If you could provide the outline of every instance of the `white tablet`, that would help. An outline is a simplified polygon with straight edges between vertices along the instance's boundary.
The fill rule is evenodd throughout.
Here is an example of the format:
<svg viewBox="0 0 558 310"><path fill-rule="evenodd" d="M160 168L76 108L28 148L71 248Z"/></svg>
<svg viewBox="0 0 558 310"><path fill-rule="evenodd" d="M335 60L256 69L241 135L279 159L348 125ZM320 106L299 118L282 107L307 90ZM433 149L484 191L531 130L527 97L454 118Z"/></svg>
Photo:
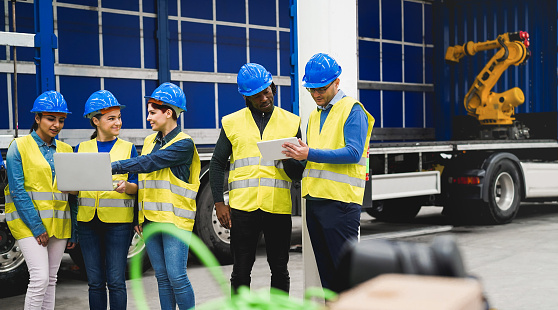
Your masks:
<svg viewBox="0 0 558 310"><path fill-rule="evenodd" d="M56 153L53 155L58 188L61 191L109 191L113 190L112 173L111 162L109 153Z"/></svg>
<svg viewBox="0 0 558 310"><path fill-rule="evenodd" d="M285 143L288 142L298 145L298 138L294 137L289 137L291 138L286 138L257 142L258 147L262 156L262 160L278 160L285 159L289 158L282 153L282 151L287 150L281 146Z"/></svg>

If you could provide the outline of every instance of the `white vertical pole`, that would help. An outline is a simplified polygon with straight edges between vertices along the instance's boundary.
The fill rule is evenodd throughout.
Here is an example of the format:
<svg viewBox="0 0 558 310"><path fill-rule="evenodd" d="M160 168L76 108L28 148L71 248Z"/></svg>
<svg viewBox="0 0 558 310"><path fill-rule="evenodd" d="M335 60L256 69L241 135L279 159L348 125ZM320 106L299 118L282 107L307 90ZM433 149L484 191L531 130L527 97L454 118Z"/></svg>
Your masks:
<svg viewBox="0 0 558 310"><path fill-rule="evenodd" d="M357 98L358 94L357 46L358 42L357 31L357 0L304 0L297 3L298 35L298 73L301 79L304 75L304 70L306 63L312 55L320 52L327 53L335 59L343 69L340 78L340 88L349 96ZM303 228L303 255L304 277L304 287L321 286L306 224L306 206L304 198L302 204ZM308 119L311 111L317 107L309 93L301 86L298 90L300 98L299 105L302 131L305 140Z"/></svg>

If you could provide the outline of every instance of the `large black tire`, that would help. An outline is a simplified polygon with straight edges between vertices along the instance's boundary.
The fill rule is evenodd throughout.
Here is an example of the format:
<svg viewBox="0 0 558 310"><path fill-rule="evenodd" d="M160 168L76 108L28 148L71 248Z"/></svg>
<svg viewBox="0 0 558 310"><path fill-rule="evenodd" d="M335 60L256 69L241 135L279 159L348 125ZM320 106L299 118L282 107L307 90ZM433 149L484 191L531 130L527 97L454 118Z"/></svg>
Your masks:
<svg viewBox="0 0 558 310"><path fill-rule="evenodd" d="M142 273L146 271L151 268L151 266L143 240L140 236L134 233L128 253L128 267L126 271L126 278L130 280L130 266L131 258L137 255L142 255ZM79 244L73 249L68 251L69 254L73 261L79 268L83 276L86 276L86 272L85 265L82 252Z"/></svg>
<svg viewBox="0 0 558 310"><path fill-rule="evenodd" d="M217 219L212 193L209 182L206 182L206 184L202 186L201 190L198 194L195 230L196 234L217 258L221 264L228 264L232 263L232 256L230 246L230 231L222 226ZM225 181L224 195L225 199L225 204L228 204L228 183Z"/></svg>
<svg viewBox="0 0 558 310"><path fill-rule="evenodd" d="M25 293L29 280L29 274L23 255L5 222L1 221L0 224L0 298L18 295ZM3 215L3 210L0 211Z"/></svg>
<svg viewBox="0 0 558 310"><path fill-rule="evenodd" d="M372 208L366 209L367 213L380 221L393 222L408 222L415 218L422 206L426 202L426 198L422 197L406 197L408 198L403 198L372 201Z"/></svg>
<svg viewBox="0 0 558 310"><path fill-rule="evenodd" d="M503 159L495 163L491 173L487 177L487 183L484 184L488 187L488 203L483 202L482 215L482 220L490 224L503 224L511 222L517 214L521 200L521 180L519 176L517 168L511 160Z"/></svg>

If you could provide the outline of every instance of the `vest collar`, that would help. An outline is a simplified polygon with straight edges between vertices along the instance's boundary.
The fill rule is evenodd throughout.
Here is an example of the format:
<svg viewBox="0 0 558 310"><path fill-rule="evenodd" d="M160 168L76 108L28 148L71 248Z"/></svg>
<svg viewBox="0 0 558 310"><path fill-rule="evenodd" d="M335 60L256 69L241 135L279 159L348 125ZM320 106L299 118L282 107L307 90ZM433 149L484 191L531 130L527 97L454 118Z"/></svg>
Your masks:
<svg viewBox="0 0 558 310"><path fill-rule="evenodd" d="M181 131L181 127L177 126L172 130L167 134L167 135L163 137L162 134L162 132L158 132L158 133L155 139L155 142L160 143L162 147L163 146L165 145L178 135Z"/></svg>
<svg viewBox="0 0 558 310"><path fill-rule="evenodd" d="M317 110L328 110L336 103L346 96L344 92L340 89L339 88L337 93L325 107L317 106Z"/></svg>
<svg viewBox="0 0 558 310"><path fill-rule="evenodd" d="M39 137L35 130L32 131L31 135L35 141L36 141L39 146L43 146L47 145L48 147L48 144ZM52 139L51 147L52 146L56 148L56 139Z"/></svg>

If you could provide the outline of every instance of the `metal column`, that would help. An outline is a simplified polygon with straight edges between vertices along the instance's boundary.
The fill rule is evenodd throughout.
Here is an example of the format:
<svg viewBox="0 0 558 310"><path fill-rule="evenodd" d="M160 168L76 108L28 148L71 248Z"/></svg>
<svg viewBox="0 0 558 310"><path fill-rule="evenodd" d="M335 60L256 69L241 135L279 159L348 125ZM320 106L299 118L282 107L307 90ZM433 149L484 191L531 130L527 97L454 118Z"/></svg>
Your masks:
<svg viewBox="0 0 558 310"><path fill-rule="evenodd" d="M57 38L54 33L53 22L53 6L51 0L34 0L35 34L35 55L36 73L37 95L38 95L48 90L55 90L54 60L54 51L57 47Z"/></svg>
<svg viewBox="0 0 558 310"><path fill-rule="evenodd" d="M293 113L300 116L299 103L299 86L298 53L298 38L297 33L298 29L297 22L298 24L297 15L297 0L290 0L290 58L291 70L290 74L291 78L291 96L293 104Z"/></svg>
<svg viewBox="0 0 558 310"><path fill-rule="evenodd" d="M157 15L158 27L157 31L158 45L158 78L160 84L170 81L170 67L169 44L169 37L168 14L168 4L167 0L157 0Z"/></svg>

